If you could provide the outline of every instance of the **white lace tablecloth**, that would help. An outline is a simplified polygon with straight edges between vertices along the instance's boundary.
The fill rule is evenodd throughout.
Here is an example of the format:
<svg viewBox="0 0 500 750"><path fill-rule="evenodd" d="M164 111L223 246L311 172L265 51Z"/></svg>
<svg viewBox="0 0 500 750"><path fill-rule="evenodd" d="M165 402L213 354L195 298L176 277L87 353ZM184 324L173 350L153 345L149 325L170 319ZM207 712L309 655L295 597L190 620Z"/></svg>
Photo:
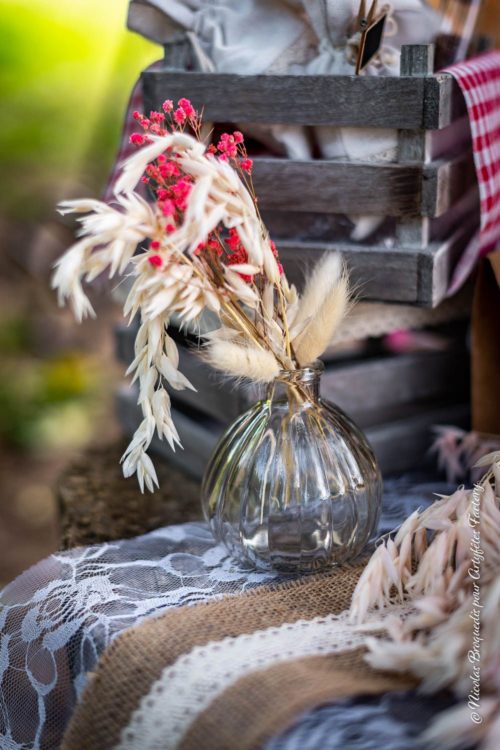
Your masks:
<svg viewBox="0 0 500 750"><path fill-rule="evenodd" d="M18 577L0 594L0 750L43 750L57 748L72 712L100 656L115 637L125 630L169 609L241 592L277 579L271 574L246 570L235 564L221 545L215 545L208 529L204 523L191 523L163 528L134 539L80 548L52 555ZM378 734L375 745L367 744L366 722L359 722L359 711L364 709L372 724L383 716L389 717L388 706L371 698L368 702L350 701L330 707L331 713L313 712L302 718L292 730L269 743L267 750L336 748L330 732L328 747L323 741L328 724L341 708L347 722L351 710L363 744L349 744L350 748L392 747L396 750L418 747L412 739L415 731L402 723L396 731L394 721L383 738ZM379 532L384 533L397 525L417 507L426 505L433 499L432 492L446 492L448 487L434 483L409 486L407 479L387 483ZM342 738L341 723L335 718L338 728L337 739ZM308 743L303 740L304 727L308 727Z"/></svg>

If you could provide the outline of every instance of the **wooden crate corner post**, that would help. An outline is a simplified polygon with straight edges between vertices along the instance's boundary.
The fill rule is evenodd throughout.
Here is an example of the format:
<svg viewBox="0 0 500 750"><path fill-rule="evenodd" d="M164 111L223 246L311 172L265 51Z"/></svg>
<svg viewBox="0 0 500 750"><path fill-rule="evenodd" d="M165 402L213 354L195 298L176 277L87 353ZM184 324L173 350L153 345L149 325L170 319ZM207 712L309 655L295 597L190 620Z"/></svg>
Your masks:
<svg viewBox="0 0 500 750"><path fill-rule="evenodd" d="M432 76L434 71L434 45L404 45L401 53L400 76L423 77ZM425 164L429 159L429 132L423 127L417 130L399 130L398 139L398 162ZM413 247L424 248L429 244L429 218L420 215L412 217L401 217L397 224L397 239L403 247ZM423 193L423 183L421 189Z"/></svg>

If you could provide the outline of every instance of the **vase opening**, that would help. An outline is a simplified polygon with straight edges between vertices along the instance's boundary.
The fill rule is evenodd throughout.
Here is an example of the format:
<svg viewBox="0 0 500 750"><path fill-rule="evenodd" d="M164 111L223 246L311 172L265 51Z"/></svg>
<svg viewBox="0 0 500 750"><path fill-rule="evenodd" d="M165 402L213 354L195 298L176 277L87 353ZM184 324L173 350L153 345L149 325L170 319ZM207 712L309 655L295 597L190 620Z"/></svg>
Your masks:
<svg viewBox="0 0 500 750"><path fill-rule="evenodd" d="M319 398L320 382L321 376L324 371L324 366L322 362L318 360L305 367L294 370L282 370L274 381L269 384L267 391L267 398L271 401L288 401L292 404L299 402L310 403L317 402Z"/></svg>

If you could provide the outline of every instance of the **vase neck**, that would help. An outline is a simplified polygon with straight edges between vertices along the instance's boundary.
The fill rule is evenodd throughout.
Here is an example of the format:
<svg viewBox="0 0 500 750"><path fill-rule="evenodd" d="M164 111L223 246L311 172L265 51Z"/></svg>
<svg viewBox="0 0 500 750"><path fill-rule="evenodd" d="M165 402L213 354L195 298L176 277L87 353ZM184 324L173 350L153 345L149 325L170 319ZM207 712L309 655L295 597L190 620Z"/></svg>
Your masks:
<svg viewBox="0 0 500 750"><path fill-rule="evenodd" d="M269 386L267 395L269 400L273 402L284 401L297 401L300 403L315 402L319 399L320 379L324 368L321 362L315 362L310 366L292 371L284 370Z"/></svg>

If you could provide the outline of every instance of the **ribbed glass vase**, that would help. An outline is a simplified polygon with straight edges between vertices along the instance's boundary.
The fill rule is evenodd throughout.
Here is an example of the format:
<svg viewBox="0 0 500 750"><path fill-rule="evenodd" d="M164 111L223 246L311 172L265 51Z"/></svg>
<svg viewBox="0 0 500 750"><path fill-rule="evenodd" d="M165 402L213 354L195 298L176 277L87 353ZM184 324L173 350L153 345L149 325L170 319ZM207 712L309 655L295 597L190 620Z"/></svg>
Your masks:
<svg viewBox="0 0 500 750"><path fill-rule="evenodd" d="M373 452L363 433L339 408L319 397L320 378L323 368L320 362L304 369L283 372L268 388L267 395L233 423L220 440L207 467L202 488L202 503L205 516L217 541L223 542L235 559L257 568L291 573L316 571L327 566L352 560L361 552L376 528L381 508L382 482Z"/></svg>

